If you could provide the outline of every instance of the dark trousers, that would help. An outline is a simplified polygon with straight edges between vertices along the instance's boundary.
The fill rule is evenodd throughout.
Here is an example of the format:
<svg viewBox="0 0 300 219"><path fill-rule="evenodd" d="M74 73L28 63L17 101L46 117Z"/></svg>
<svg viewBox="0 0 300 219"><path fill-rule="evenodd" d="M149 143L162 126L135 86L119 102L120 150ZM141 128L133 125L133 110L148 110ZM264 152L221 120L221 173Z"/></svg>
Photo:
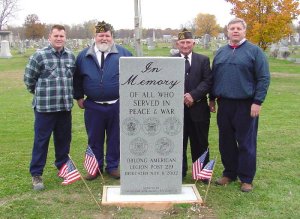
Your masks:
<svg viewBox="0 0 300 219"><path fill-rule="evenodd" d="M87 99L84 103L85 109L85 122L88 138L88 143L96 157L98 161L100 169L103 169L104 157L104 141L106 138L106 155L105 159L106 163L106 171L109 172L113 170L118 168L120 157L120 141L119 118L119 101L114 104L105 105L96 103L93 101Z"/></svg>
<svg viewBox="0 0 300 219"><path fill-rule="evenodd" d="M239 178L241 182L252 183L256 170L256 154L257 140L258 118L252 118L250 115L252 100L240 100L220 99L218 102L218 107L217 120L219 131L219 148L223 165L224 167L223 175L233 179Z"/></svg>
<svg viewBox="0 0 300 219"><path fill-rule="evenodd" d="M183 155L182 172L182 176L185 177L188 169L187 155L187 151L188 139L190 140L191 154L192 158L192 162L194 162L207 150L208 146L208 137L210 121L209 118L207 120L201 121L193 121L190 115L189 110L185 105L184 110L184 123L183 150ZM204 166L209 160L209 152L204 163Z"/></svg>
<svg viewBox="0 0 300 219"><path fill-rule="evenodd" d="M35 115L34 130L35 133L34 138L34 143L32 153L32 159L30 165L30 172L32 176L42 175L46 162L50 138L53 131L53 137L55 152L55 165L59 170L63 164L67 162L70 149L71 137L71 121L72 119L70 111L66 111L49 113L42 113L34 111Z"/></svg>

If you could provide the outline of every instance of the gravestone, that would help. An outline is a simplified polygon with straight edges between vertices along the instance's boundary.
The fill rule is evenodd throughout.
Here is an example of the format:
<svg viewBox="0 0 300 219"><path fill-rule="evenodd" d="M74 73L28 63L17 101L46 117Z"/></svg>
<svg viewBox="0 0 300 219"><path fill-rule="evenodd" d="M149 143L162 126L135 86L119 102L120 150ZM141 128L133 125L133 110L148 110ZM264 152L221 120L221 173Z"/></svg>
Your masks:
<svg viewBox="0 0 300 219"><path fill-rule="evenodd" d="M154 50L155 48L155 43L153 39L154 38L147 38L147 46L148 50Z"/></svg>
<svg viewBox="0 0 300 219"><path fill-rule="evenodd" d="M270 54L272 57L277 58L279 50L279 46L275 43L274 43L272 44L271 45L270 50Z"/></svg>
<svg viewBox="0 0 300 219"><path fill-rule="evenodd" d="M183 58L177 57L122 57L120 60L120 102L121 158L120 162L121 182L120 191L122 195L149 194L177 194L181 193L182 185L182 154L183 132L183 106L184 84L184 62Z"/></svg>
<svg viewBox="0 0 300 219"><path fill-rule="evenodd" d="M77 41L79 49L80 48L82 48L83 44L83 43L82 39L78 39Z"/></svg>
<svg viewBox="0 0 300 219"><path fill-rule="evenodd" d="M296 58L295 61L295 63L300 64L300 58Z"/></svg>
<svg viewBox="0 0 300 219"><path fill-rule="evenodd" d="M90 39L88 44L89 46L93 45L94 41L95 42L94 38L92 39Z"/></svg>
<svg viewBox="0 0 300 219"><path fill-rule="evenodd" d="M163 41L167 43L170 43L172 39L172 35L163 35Z"/></svg>
<svg viewBox="0 0 300 219"><path fill-rule="evenodd" d="M289 48L287 46L285 47L279 47L277 58L282 59L286 59L290 54Z"/></svg>
<svg viewBox="0 0 300 219"><path fill-rule="evenodd" d="M287 38L282 38L284 39L281 39L279 43L280 45L278 46L283 47L288 47L288 43L289 45L288 40Z"/></svg>
<svg viewBox="0 0 300 219"><path fill-rule="evenodd" d="M299 41L300 35L299 33L296 33L295 32L294 37L296 44L299 44L300 40Z"/></svg>
<svg viewBox="0 0 300 219"><path fill-rule="evenodd" d="M48 47L49 46L49 42L48 39L45 39L44 36L41 40L41 46L42 44L41 48Z"/></svg>
<svg viewBox="0 0 300 219"><path fill-rule="evenodd" d="M6 40L10 42L12 42L12 32L10 31L6 31L0 30L0 42L4 40Z"/></svg>
<svg viewBox="0 0 300 219"><path fill-rule="evenodd" d="M23 41L19 41L18 44L18 52L19 54L23 54L26 53L26 49L24 45Z"/></svg>
<svg viewBox="0 0 300 219"><path fill-rule="evenodd" d="M30 41L27 39L25 41L25 46L27 49L31 47Z"/></svg>
<svg viewBox="0 0 300 219"><path fill-rule="evenodd" d="M9 43L10 42L6 40L2 40L4 41L1 41L1 45L0 58L11 58L12 56L10 52Z"/></svg>
<svg viewBox="0 0 300 219"><path fill-rule="evenodd" d="M176 45L177 39L173 39L172 38L171 43L170 55L174 56L175 54L179 53L179 49L177 47L177 43Z"/></svg>
<svg viewBox="0 0 300 219"><path fill-rule="evenodd" d="M209 34L205 34L203 37L203 48L208 49L209 48L209 44L211 40L211 36Z"/></svg>

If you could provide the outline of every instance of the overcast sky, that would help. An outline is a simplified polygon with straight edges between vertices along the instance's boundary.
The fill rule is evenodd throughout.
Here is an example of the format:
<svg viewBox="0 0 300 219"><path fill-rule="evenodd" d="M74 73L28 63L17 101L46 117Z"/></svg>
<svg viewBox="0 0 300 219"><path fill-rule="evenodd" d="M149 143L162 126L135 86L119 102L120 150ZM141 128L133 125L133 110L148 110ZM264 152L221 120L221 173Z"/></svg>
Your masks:
<svg viewBox="0 0 300 219"><path fill-rule="evenodd" d="M47 23L70 24L80 24L86 21L95 19L99 21L105 20L113 25L115 29L134 29L134 0L62 0L19 0L19 11L16 19L11 19L9 23L11 25L22 25L24 22L27 15L32 14L36 14L42 23ZM143 28L159 28L163 29L167 28L178 29L181 25L193 20L197 15L199 13L206 13L216 15L217 23L222 26L226 25L233 16L230 13L231 5L223 0L141 0L142 22Z"/></svg>

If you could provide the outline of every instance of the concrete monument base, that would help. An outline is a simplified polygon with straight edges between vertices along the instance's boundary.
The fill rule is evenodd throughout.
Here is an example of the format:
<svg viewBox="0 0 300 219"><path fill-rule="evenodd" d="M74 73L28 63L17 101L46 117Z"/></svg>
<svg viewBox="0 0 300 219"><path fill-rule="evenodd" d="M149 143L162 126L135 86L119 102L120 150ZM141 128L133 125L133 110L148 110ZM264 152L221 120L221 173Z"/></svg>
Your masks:
<svg viewBox="0 0 300 219"><path fill-rule="evenodd" d="M102 205L111 205L125 207L139 207L143 208L147 210L164 210L172 207L173 204L186 203L195 203L199 204L203 203L202 199L195 185L193 184L182 184L182 190L181 194L149 195L120 195L120 186L103 186Z"/></svg>

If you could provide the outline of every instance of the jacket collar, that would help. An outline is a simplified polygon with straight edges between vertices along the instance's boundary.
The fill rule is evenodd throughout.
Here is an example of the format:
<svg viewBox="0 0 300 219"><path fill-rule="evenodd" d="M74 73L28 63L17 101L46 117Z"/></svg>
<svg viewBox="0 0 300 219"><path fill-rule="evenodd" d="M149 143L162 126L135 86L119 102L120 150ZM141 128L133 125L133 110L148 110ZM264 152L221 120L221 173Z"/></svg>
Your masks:
<svg viewBox="0 0 300 219"><path fill-rule="evenodd" d="M239 43L235 44L229 43L229 46L234 49L237 48L243 44L246 40L246 38L242 39Z"/></svg>
<svg viewBox="0 0 300 219"><path fill-rule="evenodd" d="M93 43L88 49L86 55L87 56L91 55L92 56L96 56L94 48L95 47L95 43ZM118 53L118 50L115 43L112 45L112 47L109 53L108 54L114 53Z"/></svg>

